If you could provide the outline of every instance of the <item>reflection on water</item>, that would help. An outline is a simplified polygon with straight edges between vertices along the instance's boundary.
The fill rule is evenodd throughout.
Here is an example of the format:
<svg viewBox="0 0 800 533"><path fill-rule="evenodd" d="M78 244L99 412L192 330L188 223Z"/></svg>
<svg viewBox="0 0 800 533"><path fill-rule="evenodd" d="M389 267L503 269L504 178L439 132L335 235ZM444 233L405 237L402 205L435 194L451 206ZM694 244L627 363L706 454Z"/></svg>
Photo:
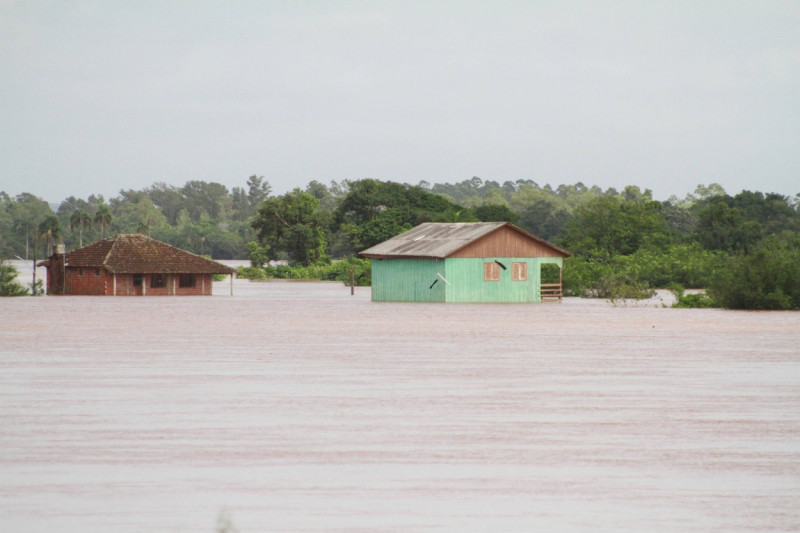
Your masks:
<svg viewBox="0 0 800 533"><path fill-rule="evenodd" d="M231 297L227 280L215 287L215 297L60 297L0 299L0 522L6 531L140 532L145 531L213 531L221 510L242 533L258 531L658 531L681 532L795 531L800 530L800 312L768 313L665 309L650 305L615 307L600 301L566 300L563 304L479 305L371 303L368 287L350 291L340 284L238 281Z"/></svg>

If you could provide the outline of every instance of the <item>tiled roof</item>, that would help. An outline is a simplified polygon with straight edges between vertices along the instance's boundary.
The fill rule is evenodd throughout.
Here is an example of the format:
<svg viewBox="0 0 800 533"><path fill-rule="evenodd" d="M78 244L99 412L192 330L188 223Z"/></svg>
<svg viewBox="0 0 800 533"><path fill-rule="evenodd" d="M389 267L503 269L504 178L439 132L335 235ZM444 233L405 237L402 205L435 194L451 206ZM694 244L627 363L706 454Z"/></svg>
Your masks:
<svg viewBox="0 0 800 533"><path fill-rule="evenodd" d="M483 222L479 223L424 223L410 230L381 243L360 252L360 255L368 257L396 257L445 258L471 243L505 226L512 228L527 237L568 256L568 253L543 240L528 233L507 222Z"/></svg>
<svg viewBox="0 0 800 533"><path fill-rule="evenodd" d="M225 274L233 273L234 269L219 263L185 251L141 234L122 234L93 243L68 253L65 258L68 267L101 267L113 273L150 273Z"/></svg>

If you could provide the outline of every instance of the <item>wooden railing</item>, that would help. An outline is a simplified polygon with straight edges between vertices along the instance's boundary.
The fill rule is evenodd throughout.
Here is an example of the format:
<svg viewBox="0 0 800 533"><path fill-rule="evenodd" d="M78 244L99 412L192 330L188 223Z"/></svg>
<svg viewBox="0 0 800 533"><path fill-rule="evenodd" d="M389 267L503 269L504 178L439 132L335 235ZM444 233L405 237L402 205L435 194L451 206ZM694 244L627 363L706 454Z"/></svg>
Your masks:
<svg viewBox="0 0 800 533"><path fill-rule="evenodd" d="M563 296L562 283L541 283L541 299L544 303L544 301L562 301Z"/></svg>

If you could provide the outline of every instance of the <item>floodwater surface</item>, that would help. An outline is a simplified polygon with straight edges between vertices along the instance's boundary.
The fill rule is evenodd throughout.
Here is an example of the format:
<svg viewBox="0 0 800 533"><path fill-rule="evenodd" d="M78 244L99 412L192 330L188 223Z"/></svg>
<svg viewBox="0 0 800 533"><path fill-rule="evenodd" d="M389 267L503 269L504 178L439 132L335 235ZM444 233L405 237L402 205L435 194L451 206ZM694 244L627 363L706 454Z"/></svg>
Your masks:
<svg viewBox="0 0 800 533"><path fill-rule="evenodd" d="M743 312L662 308L658 301L626 306L595 300L566 299L562 304L403 304L371 302L369 288L350 289L337 283L251 282L237 280L231 297L228 280L214 285L214 297L60 297L0 298L0 530L20 532L213 532L222 515L241 532L560 532L787 532L800 530L800 312Z"/></svg>

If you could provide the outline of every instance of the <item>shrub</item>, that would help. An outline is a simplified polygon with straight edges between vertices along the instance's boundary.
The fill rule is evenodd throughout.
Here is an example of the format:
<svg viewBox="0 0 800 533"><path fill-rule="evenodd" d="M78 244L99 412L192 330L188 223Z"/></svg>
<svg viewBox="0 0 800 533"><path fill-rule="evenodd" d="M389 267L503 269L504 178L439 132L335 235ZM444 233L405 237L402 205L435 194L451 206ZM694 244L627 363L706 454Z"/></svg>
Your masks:
<svg viewBox="0 0 800 533"><path fill-rule="evenodd" d="M237 277L244 279L255 280L262 280L267 278L266 274L263 268L253 267L240 266L237 270Z"/></svg>
<svg viewBox="0 0 800 533"><path fill-rule="evenodd" d="M719 307L706 293L699 293L685 294L683 287L676 285L670 289L676 297L676 300L671 307L676 308L710 308Z"/></svg>

